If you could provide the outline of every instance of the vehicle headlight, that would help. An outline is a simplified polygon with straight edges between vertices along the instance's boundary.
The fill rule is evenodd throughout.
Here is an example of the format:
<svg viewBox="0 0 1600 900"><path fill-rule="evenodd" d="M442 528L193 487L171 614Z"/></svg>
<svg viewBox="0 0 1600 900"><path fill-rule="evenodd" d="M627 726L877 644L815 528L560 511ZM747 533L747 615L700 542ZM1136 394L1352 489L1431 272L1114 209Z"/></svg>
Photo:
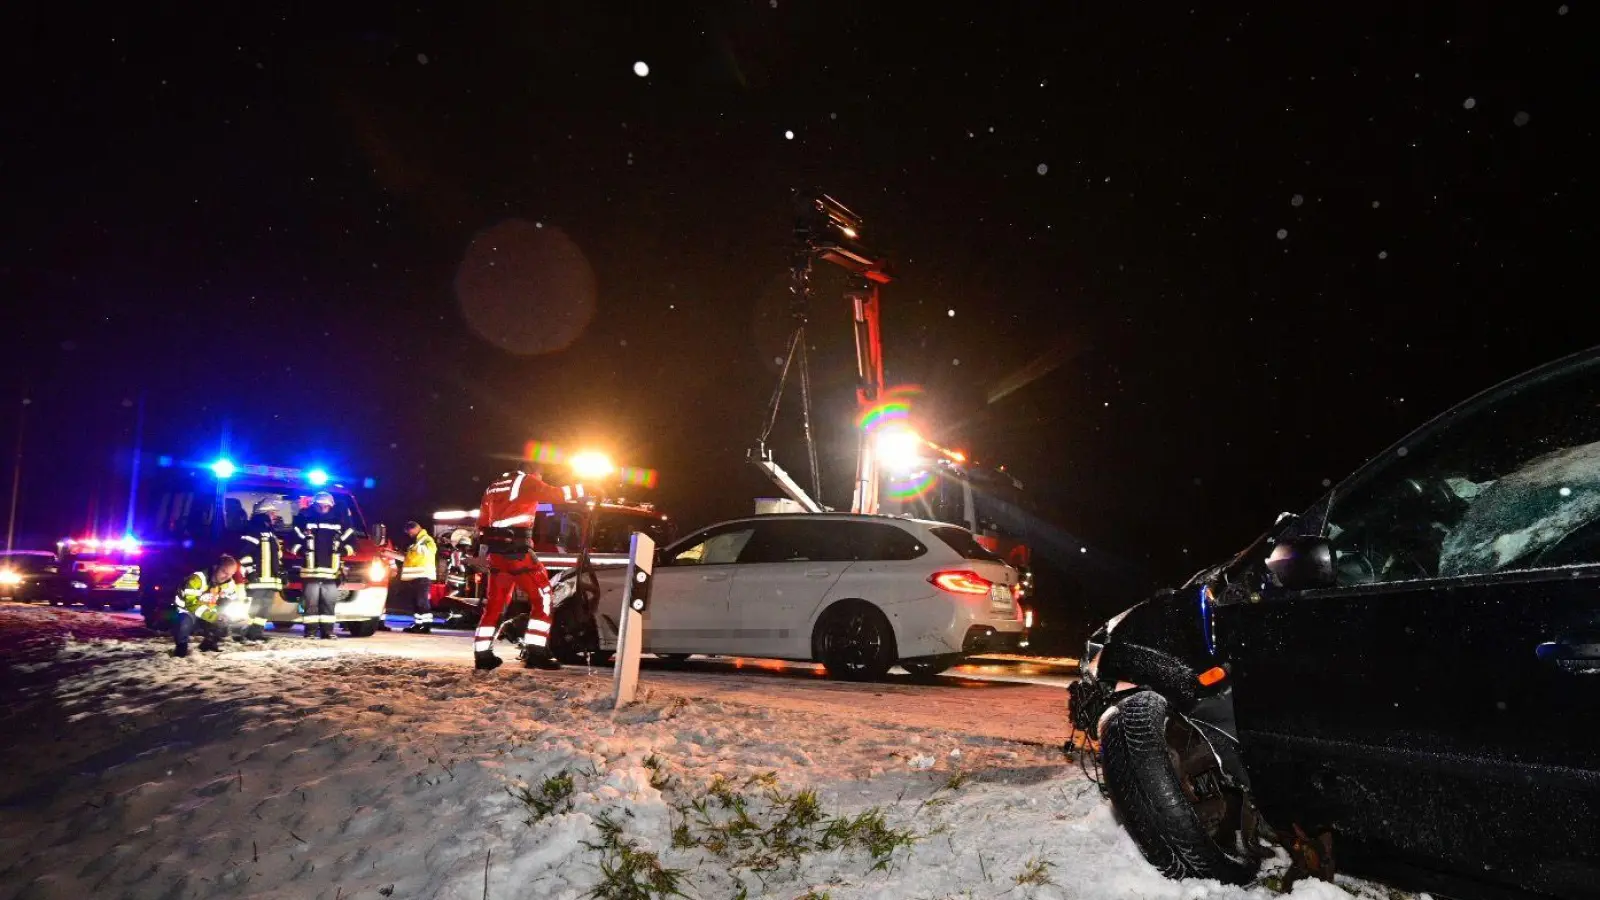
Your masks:
<svg viewBox="0 0 1600 900"><path fill-rule="evenodd" d="M15 586L21 584L23 580L21 575L17 572L12 570L0 570L0 585Z"/></svg>
<svg viewBox="0 0 1600 900"><path fill-rule="evenodd" d="M70 584L71 588L79 590L84 590L88 589L88 583L81 581L71 581Z"/></svg>
<svg viewBox="0 0 1600 900"><path fill-rule="evenodd" d="M381 561L375 560L369 564L367 572L368 581L375 584L384 582L388 575L388 568L387 564Z"/></svg>
<svg viewBox="0 0 1600 900"><path fill-rule="evenodd" d="M249 607L247 602L239 600L233 600L222 605L219 611L222 619L233 621L241 621L249 618Z"/></svg>

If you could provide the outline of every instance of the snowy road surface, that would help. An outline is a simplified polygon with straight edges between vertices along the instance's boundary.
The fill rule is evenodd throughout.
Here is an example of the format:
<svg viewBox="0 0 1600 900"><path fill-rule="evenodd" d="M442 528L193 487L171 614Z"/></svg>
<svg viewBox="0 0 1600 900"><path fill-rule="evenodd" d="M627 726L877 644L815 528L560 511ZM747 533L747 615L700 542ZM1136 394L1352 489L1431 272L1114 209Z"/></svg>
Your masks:
<svg viewBox="0 0 1600 900"><path fill-rule="evenodd" d="M1272 890L1165 881L1145 864L1090 782L1059 750L1062 691L1057 685L946 679L942 684L841 685L793 667L711 663L672 672L648 670L641 703L612 712L607 670L472 673L451 639L385 635L330 644L285 637L260 650L230 645L221 653L179 658L126 617L0 603L0 772L0 897L572 898L665 896L660 890L624 893L620 882L649 880L696 898L1008 898L1268 898ZM1348 900L1339 886L1302 882L1292 897ZM1346 881L1364 897L1387 896L1368 886Z"/></svg>

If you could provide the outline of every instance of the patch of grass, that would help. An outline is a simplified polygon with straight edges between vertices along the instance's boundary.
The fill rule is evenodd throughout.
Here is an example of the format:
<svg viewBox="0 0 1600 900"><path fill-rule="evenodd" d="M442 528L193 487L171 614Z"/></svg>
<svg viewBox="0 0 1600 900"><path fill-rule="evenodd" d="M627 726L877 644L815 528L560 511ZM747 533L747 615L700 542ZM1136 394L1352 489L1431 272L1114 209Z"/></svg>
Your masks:
<svg viewBox="0 0 1600 900"><path fill-rule="evenodd" d="M665 771L665 762L656 753L652 753L643 760L643 765L650 770L650 785L659 791L665 792L673 786L673 777Z"/></svg>
<svg viewBox="0 0 1600 900"><path fill-rule="evenodd" d="M908 829L890 828L882 810L876 807L852 817L831 817L826 814L814 789L785 794L776 788L776 775L762 774L745 783L764 786L766 791L752 799L720 776L713 779L703 796L676 808L683 820L673 828L673 846L680 850L697 846L732 863L732 867L767 873L797 862L807 853L835 849L863 850L872 856L874 871L887 868L896 849L910 846L919 838Z"/></svg>
<svg viewBox="0 0 1600 900"><path fill-rule="evenodd" d="M863 811L854 817L839 817L829 821L823 835L822 848L841 847L866 850L874 860L873 871L888 869L895 850L913 845L918 838L908 829L896 829L888 825L882 809L874 807Z"/></svg>
<svg viewBox="0 0 1600 900"><path fill-rule="evenodd" d="M945 789L952 791L958 790L973 778L972 774L964 770L956 770L949 775L944 785Z"/></svg>
<svg viewBox="0 0 1600 900"><path fill-rule="evenodd" d="M1055 864L1046 858L1032 857L1025 864L1023 871L1012 880L1019 886L1028 885L1041 886L1055 883L1049 872Z"/></svg>
<svg viewBox="0 0 1600 900"><path fill-rule="evenodd" d="M808 891L803 895L797 897L796 900L831 900L831 892L825 891L819 893L813 889Z"/></svg>
<svg viewBox="0 0 1600 900"><path fill-rule="evenodd" d="M565 770L557 774L545 778L537 790L524 786L508 792L527 807L532 815L526 822L530 826L552 814L568 812L573 809L572 796L574 792L574 781L571 773Z"/></svg>
<svg viewBox="0 0 1600 900"><path fill-rule="evenodd" d="M656 853L641 849L637 841L624 837L622 826L606 812L600 815L595 823L600 835L599 843L584 841L586 848L600 851L603 856L599 864L602 876L601 882L588 895L591 900L663 900L667 898L685 898L686 874L683 870L664 867Z"/></svg>

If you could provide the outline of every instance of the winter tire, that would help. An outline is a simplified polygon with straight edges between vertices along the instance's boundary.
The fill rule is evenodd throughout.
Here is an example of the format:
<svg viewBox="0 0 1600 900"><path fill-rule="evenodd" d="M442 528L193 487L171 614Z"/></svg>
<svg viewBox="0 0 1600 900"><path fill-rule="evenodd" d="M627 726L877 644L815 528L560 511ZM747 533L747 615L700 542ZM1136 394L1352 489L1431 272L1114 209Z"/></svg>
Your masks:
<svg viewBox="0 0 1600 900"><path fill-rule="evenodd" d="M1241 845L1238 829L1243 794L1231 786L1209 746L1186 720L1171 713L1166 698L1153 691L1141 691L1131 695L1107 712L1101 724L1101 758L1106 783L1117 812L1146 859L1167 877L1215 879L1228 884L1245 884L1254 878L1261 862Z"/></svg>
<svg viewBox="0 0 1600 900"><path fill-rule="evenodd" d="M822 663L830 678L852 681L874 681L882 679L896 660L897 652L891 626L880 610L866 602L844 602L828 610L818 625L813 645L816 659Z"/></svg>

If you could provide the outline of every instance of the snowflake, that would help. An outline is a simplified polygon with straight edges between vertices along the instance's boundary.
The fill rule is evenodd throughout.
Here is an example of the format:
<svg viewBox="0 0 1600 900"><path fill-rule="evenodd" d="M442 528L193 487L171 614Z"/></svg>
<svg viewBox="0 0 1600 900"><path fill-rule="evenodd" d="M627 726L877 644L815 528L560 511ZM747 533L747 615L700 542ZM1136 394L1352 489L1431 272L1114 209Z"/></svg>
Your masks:
<svg viewBox="0 0 1600 900"><path fill-rule="evenodd" d="M1299 207L1303 205L1304 201L1303 195L1296 193L1291 198L1290 202L1292 207Z"/></svg>
<svg viewBox="0 0 1600 900"><path fill-rule="evenodd" d="M1520 127L1525 126L1530 120L1530 114L1525 111L1518 111L1513 118L1513 122L1515 126Z"/></svg>
<svg viewBox="0 0 1600 900"><path fill-rule="evenodd" d="M1047 174L1049 169L1048 165L1044 163L1040 163L1036 168L1037 173L1042 176Z"/></svg>
<svg viewBox="0 0 1600 900"><path fill-rule="evenodd" d="M1472 97L1468 97L1463 102L1463 108L1467 110L1475 109L1476 104L1476 99Z"/></svg>
<svg viewBox="0 0 1600 900"><path fill-rule="evenodd" d="M418 53L416 58L418 63L421 65L427 65L429 62L429 57L424 53Z"/></svg>
<svg viewBox="0 0 1600 900"><path fill-rule="evenodd" d="M953 318L955 315L955 311L953 308L947 310L947 316Z"/></svg>
<svg viewBox="0 0 1600 900"><path fill-rule="evenodd" d="M785 130L784 135L785 139L789 140L793 140L796 134L791 130Z"/></svg>
<svg viewBox="0 0 1600 900"><path fill-rule="evenodd" d="M1383 260L1387 259L1388 256L1387 251L1380 251L1378 254L1378 259Z"/></svg>
<svg viewBox="0 0 1600 900"><path fill-rule="evenodd" d="M1283 240L1287 238L1288 234L1288 230L1284 228L1279 228L1276 233L1277 240Z"/></svg>
<svg viewBox="0 0 1600 900"><path fill-rule="evenodd" d="M650 70L649 65L643 61L636 61L633 66L633 72L639 77L648 77Z"/></svg>

